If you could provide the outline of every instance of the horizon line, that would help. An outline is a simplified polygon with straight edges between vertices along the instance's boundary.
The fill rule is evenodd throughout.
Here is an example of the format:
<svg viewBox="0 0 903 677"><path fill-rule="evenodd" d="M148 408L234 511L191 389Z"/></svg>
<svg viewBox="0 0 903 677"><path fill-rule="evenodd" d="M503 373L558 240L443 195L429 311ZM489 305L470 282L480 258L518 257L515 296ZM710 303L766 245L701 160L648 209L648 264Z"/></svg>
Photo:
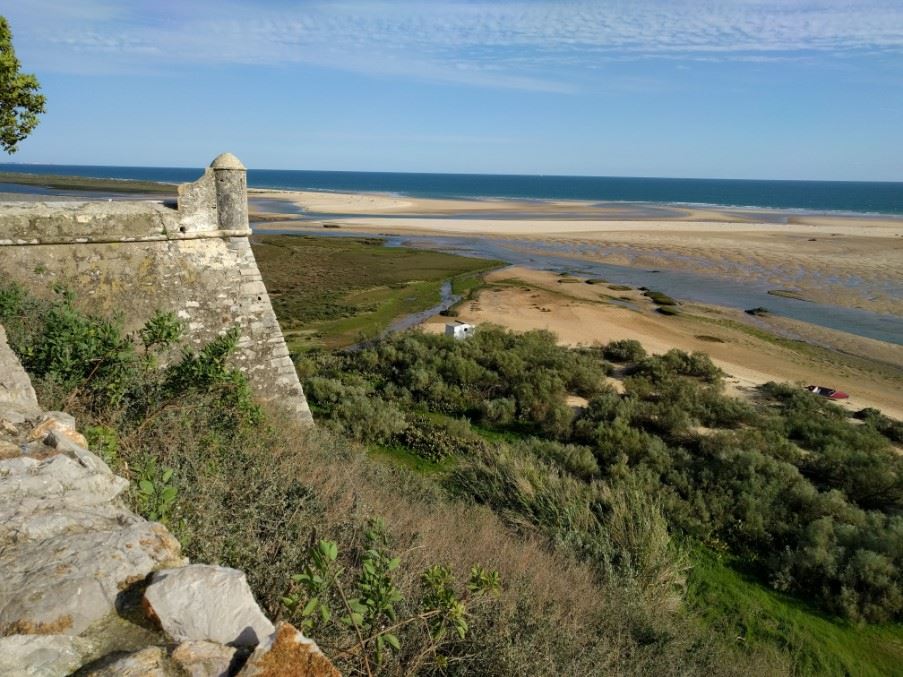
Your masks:
<svg viewBox="0 0 903 677"><path fill-rule="evenodd" d="M853 183L872 184L876 183L903 184L903 179L822 179L800 178L748 178L726 177L642 175L567 174L551 173L484 172L405 171L401 170L351 170L248 167L248 171L314 172L344 174L385 174L410 175L467 176L527 177L536 178L612 179L653 179L694 181L783 182L814 183ZM30 166L147 169L205 170L206 166L162 165L85 164L5 161L0 162L0 166L12 165L25 167ZM84 177L88 178L115 178L113 177Z"/></svg>

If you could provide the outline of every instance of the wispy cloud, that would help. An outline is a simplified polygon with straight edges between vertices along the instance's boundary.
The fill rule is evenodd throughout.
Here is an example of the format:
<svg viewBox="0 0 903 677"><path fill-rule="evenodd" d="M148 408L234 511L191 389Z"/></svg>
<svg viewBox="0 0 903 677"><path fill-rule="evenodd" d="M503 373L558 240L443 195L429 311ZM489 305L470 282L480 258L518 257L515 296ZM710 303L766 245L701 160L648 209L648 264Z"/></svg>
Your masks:
<svg viewBox="0 0 903 677"><path fill-rule="evenodd" d="M43 68L65 70L170 68L173 64L306 64L370 74L481 86L554 91L571 91L582 72L606 62L643 59L730 60L762 63L816 55L876 52L903 55L903 5L897 0L729 0L721 2L654 0L621 1L539 0L486 2L401 0L376 2L345 0L300 3L223 0L116 2L109 0L15 0L7 11L20 38Z"/></svg>

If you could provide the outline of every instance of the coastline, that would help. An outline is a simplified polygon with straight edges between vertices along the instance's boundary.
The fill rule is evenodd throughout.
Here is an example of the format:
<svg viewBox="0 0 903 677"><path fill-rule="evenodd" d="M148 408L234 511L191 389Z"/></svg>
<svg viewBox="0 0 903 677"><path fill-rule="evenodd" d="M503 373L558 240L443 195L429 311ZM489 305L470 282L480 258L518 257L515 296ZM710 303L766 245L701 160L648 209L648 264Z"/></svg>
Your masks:
<svg viewBox="0 0 903 677"><path fill-rule="evenodd" d="M599 205L595 203L560 201L533 202L497 200L438 200L385 195L252 190L251 201L285 201L296 214L265 212L256 227L262 232L334 228L355 232L400 235L458 235L519 241L521 247L538 253L551 246L569 250L569 257L599 263L694 273L793 294L810 301L903 317L903 218L817 214L786 214L786 222L765 221L749 210L667 208L676 212L667 219L649 215L647 205Z"/></svg>
<svg viewBox="0 0 903 677"><path fill-rule="evenodd" d="M839 308L859 309L885 316L903 318L903 217L808 212L785 210L569 200L424 198L378 192L300 191L251 188L249 192L252 220L258 233L323 230L324 234L375 233L400 237L462 237L500 243L524 256L542 256L555 250L573 261L664 274L652 283L668 291L665 273L696 275L701 285L744 285L791 299ZM123 187L146 190L148 183L117 179L91 179L32 175L26 182L33 187L44 181L44 190L0 194L1 199L43 200L68 199L160 199L159 194L123 192ZM156 183L159 191L173 190L170 184ZM779 303L771 296L760 299L768 303Z"/></svg>

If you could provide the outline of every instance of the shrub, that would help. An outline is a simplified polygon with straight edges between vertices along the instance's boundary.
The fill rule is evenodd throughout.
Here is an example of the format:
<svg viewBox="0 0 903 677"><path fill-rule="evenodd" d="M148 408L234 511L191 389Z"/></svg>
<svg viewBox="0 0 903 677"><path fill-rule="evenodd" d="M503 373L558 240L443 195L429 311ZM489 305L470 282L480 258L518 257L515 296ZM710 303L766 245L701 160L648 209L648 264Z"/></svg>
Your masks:
<svg viewBox="0 0 903 677"><path fill-rule="evenodd" d="M599 350L561 348L548 332L512 333L489 327L467 343L419 334L390 337L357 354L323 357L321 373L368 398L382 398L418 418L424 410L457 416L454 435L431 423L412 426L402 444L437 459L464 448L448 484L454 493L487 504L520 530L538 529L557 546L590 562L607 581L623 574L629 583L636 574L624 574L625 558L604 520L605 486L615 491L623 481L659 505L666 524L687 537L746 560L766 582L851 618L896 619L903 613L895 601L900 590L903 555L889 531L898 528L891 517L901 513L903 465L883 434L894 427L877 413L862 412L863 425L853 425L844 410L793 385L766 384L758 400L750 403L723 395L720 371L705 354L676 351L648 357L636 341L617 341ZM806 562L813 551L799 548L809 528L823 517L831 518L839 552L818 569ZM326 385L312 378L309 391L341 427L365 439L349 416L336 410L337 395L321 395ZM601 357L629 362L622 396L604 384L609 365ZM492 444L459 440L472 419L490 424ZM576 414L564 401L571 392L585 392L589 403Z"/></svg>
<svg viewBox="0 0 903 677"><path fill-rule="evenodd" d="M677 306L677 301L669 296L660 291L646 290L643 295L647 297L655 304L661 306Z"/></svg>
<svg viewBox="0 0 903 677"><path fill-rule="evenodd" d="M891 441L899 444L903 444L903 422L895 420L883 414L879 410L872 408L866 408L855 412L854 417L861 420Z"/></svg>
<svg viewBox="0 0 903 677"><path fill-rule="evenodd" d="M484 447L485 443L480 436L470 431L468 426L456 425L456 422L435 423L423 417L416 417L409 425L395 435L394 441L404 446L430 461L438 463L452 456L461 454L466 455Z"/></svg>
<svg viewBox="0 0 903 677"><path fill-rule="evenodd" d="M601 476L600 469L592 450L588 447L572 444L566 444L554 441L535 438L528 438L513 445L514 453L531 455L552 462L562 469L586 481L590 481Z"/></svg>
<svg viewBox="0 0 903 677"><path fill-rule="evenodd" d="M632 339L622 339L613 341L607 344L602 351L605 358L617 362L638 362L648 355L639 341Z"/></svg>

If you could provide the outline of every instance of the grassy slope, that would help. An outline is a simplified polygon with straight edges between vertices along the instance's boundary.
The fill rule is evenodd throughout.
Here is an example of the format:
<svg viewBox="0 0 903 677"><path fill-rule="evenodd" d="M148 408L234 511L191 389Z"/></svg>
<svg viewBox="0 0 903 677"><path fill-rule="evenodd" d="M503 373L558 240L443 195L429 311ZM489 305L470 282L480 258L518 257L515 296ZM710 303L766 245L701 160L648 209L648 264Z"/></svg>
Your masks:
<svg viewBox="0 0 903 677"><path fill-rule="evenodd" d="M856 625L828 615L792 597L775 591L740 570L740 563L733 565L699 544L691 549L691 572L688 580L687 603L697 616L725 637L736 637L737 642L752 649L776 650L790 656L796 675L855 675L864 677L903 674L903 626L898 624L876 625ZM369 451L376 460L401 466L425 476L440 476L455 466L457 460L454 456L439 464L432 463L401 447L374 447ZM473 424L471 428L490 442L511 442L528 435L513 428L495 429ZM450 416L430 411L424 415L437 422L452 420Z"/></svg>
<svg viewBox="0 0 903 677"><path fill-rule="evenodd" d="M751 648L775 649L790 654L797 674L814 675L860 675L864 677L903 674L903 625L858 625L830 616L790 596L776 592L700 545L691 550L692 569L688 582L687 603L702 620L723 634ZM440 465L432 463L401 447L371 449L371 454L378 460L397 464L425 475L434 476L453 468L457 459L449 458ZM527 436L510 428L494 429L472 424L472 429L490 442L509 442ZM436 422L452 420L450 416L434 412L425 415Z"/></svg>
<svg viewBox="0 0 903 677"><path fill-rule="evenodd" d="M749 647L772 649L790 654L797 674L870 675L900 674L899 665L903 664L903 629L898 625L860 627L825 615L799 601L776 592L700 547L694 550L687 599L689 606L708 624ZM433 291L424 308L435 302L440 281L453 276L453 292L465 296L482 284L478 269L490 267L494 262L467 260L477 270L469 273L464 267L450 266L444 255L424 251L388 249L359 240L316 238L293 238L287 242L284 236L256 237L255 252L268 285L275 279L280 284L292 283L282 294L301 294L302 299L319 299L332 294L330 303L357 303L359 308L375 302L379 308L347 319L309 322L320 334L319 343L328 345L356 339L356 332L382 327L397 313L416 311L401 301L414 295L410 286ZM454 457L441 464L432 463L401 447L372 447L369 452L373 459L407 468L425 476L441 476L456 464ZM511 430L492 430L474 425L473 429L490 441L513 440L521 435ZM304 312L283 313L279 318L287 327L292 320L299 323ZM307 256L303 276L290 262L294 255ZM432 276L430 281L392 288L417 276ZM780 343L793 343L793 347L812 348L808 345L767 336ZM427 415L439 421L448 417L434 412ZM294 251L277 251L281 247Z"/></svg>
<svg viewBox="0 0 903 677"><path fill-rule="evenodd" d="M708 551L700 548L694 552L694 566L689 580L688 601L705 621L752 647L769 645L786 651L792 656L797 674L818 674L872 676L900 674L903 670L903 628L899 625L853 625L842 620L829 617L793 598L779 594L721 561Z"/></svg>
<svg viewBox="0 0 903 677"><path fill-rule="evenodd" d="M399 316L420 311L439 303L441 282L450 278L467 278L454 286L465 287L476 283L475 274L499 265L496 261L470 258L423 250L384 247L381 240L361 238L339 238L275 235L254 237L252 242L257 261L291 350L300 351L318 347L336 348L349 345L364 337L374 337Z"/></svg>

